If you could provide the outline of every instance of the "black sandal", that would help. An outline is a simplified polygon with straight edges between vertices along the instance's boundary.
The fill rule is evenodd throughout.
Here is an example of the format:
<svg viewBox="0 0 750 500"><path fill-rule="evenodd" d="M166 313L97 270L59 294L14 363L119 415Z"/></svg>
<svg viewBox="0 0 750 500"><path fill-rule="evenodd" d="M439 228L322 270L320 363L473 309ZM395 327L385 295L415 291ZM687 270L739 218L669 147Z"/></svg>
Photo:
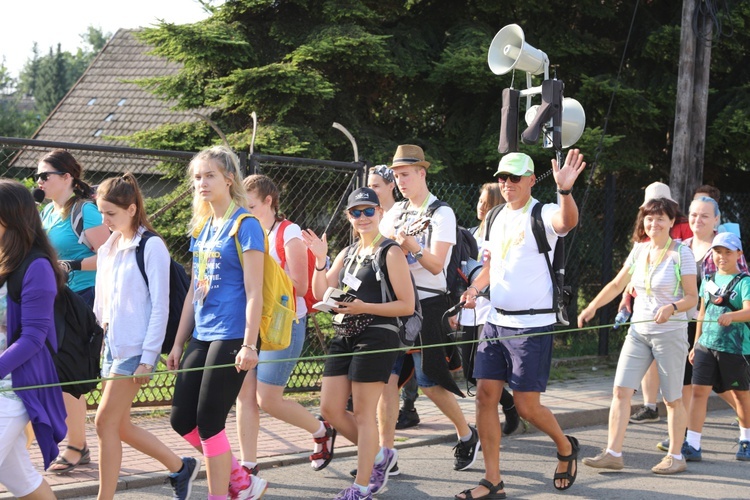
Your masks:
<svg viewBox="0 0 750 500"><path fill-rule="evenodd" d="M90 449L86 446L81 449L69 445L65 447L80 454L80 456L78 461L74 463L67 460L64 456L60 455L52 462L46 472L61 474L70 472L80 465L85 465L90 463ZM51 468L55 465L63 465L65 468Z"/></svg>
<svg viewBox="0 0 750 500"><path fill-rule="evenodd" d="M566 472L555 472L553 479L553 486L558 490L566 490L573 485L577 476L578 468L577 458L580 448L578 440L574 437L565 435L571 444L572 448L571 454L567 456L561 456L558 452L557 455L558 461L567 462L568 466ZM557 480L567 480L568 484L563 487L559 487L556 483ZM575 461L575 473L571 474L571 470Z"/></svg>
<svg viewBox="0 0 750 500"><path fill-rule="evenodd" d="M502 481L496 485L494 485L488 480L483 478L479 481L479 485L486 487L489 491L489 493L480 497L472 497L471 489L467 489L454 496L454 500L502 500L506 499L506 492L497 493L501 490L504 490L504 482ZM460 494L466 495L463 498L459 497Z"/></svg>

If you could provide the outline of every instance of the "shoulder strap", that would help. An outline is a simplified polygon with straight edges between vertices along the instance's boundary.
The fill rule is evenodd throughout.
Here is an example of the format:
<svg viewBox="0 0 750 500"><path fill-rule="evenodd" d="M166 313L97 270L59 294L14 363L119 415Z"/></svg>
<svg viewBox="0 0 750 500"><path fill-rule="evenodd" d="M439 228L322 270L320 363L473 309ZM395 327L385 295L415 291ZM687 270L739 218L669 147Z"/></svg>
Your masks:
<svg viewBox="0 0 750 500"><path fill-rule="evenodd" d="M145 266L145 246L147 240L156 235L150 231L146 231L141 235L141 239L136 249L136 261L140 272L144 280L147 287L147 289L149 285L149 281L146 273Z"/></svg>
<svg viewBox="0 0 750 500"><path fill-rule="evenodd" d="M243 253L241 245L238 238L238 232L240 227L243 220L247 218L253 218L260 222L257 218L251 214L247 213L242 213L238 215L238 216L230 230L229 236L232 236L234 239L240 264L244 270L244 261L242 257ZM264 252L268 254L268 239L265 231L262 231L264 238Z"/></svg>
<svg viewBox="0 0 750 500"><path fill-rule="evenodd" d="M89 204L93 204L93 202L89 200L83 200L79 199L74 202L69 215L69 219L71 224L71 228L77 238L79 243L91 248L91 244L86 237L84 230L84 217L83 210L85 205Z"/></svg>
<svg viewBox="0 0 750 500"><path fill-rule="evenodd" d="M387 252L389 248L397 244L394 240L386 239L377 249L372 262L373 269L376 275L376 279L380 282L381 292L381 301L384 303L392 301L393 298L387 285L385 277L384 269L386 269L386 262Z"/></svg>
<svg viewBox="0 0 750 500"><path fill-rule="evenodd" d="M286 228L291 225L291 221L284 219L279 224L275 238L275 244L276 252L280 260L280 265L283 270L285 268L286 260L284 245L284 233Z"/></svg>
<svg viewBox="0 0 750 500"><path fill-rule="evenodd" d="M492 225L502 209L505 207L505 203L494 206L485 217L485 223L484 240L488 241Z"/></svg>
<svg viewBox="0 0 750 500"><path fill-rule="evenodd" d="M540 201L532 209L531 215L532 221L532 232L536 241L539 253L550 253L551 248L547 239L546 232L541 214L543 205Z"/></svg>
<svg viewBox="0 0 750 500"><path fill-rule="evenodd" d="M432 217L437 210L441 207L450 205L447 202L437 199L431 203L427 208L424 214L427 217Z"/></svg>
<svg viewBox="0 0 750 500"><path fill-rule="evenodd" d="M731 282L727 285L726 290L728 292L732 292L734 289L739 283L743 279L749 276L750 276L749 274L742 272L736 275L735 275Z"/></svg>
<svg viewBox="0 0 750 500"><path fill-rule="evenodd" d="M44 254L33 248L32 251L26 256L18 267L9 274L6 282L8 297L12 299L15 303L20 303L22 290L23 280L28 268L33 261L39 258L45 258Z"/></svg>

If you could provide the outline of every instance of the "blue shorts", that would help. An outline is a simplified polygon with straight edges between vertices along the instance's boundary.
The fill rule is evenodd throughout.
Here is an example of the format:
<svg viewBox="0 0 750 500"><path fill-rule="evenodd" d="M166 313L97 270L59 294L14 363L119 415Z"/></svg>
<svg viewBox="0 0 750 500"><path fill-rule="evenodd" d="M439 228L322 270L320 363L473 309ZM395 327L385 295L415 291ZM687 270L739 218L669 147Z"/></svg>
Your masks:
<svg viewBox="0 0 750 500"><path fill-rule="evenodd" d="M120 375L133 375L140 363L141 359L141 355L123 359L113 359L111 351L107 342L105 340L104 345L104 352L101 373L102 377L106 377Z"/></svg>
<svg viewBox="0 0 750 500"><path fill-rule="evenodd" d="M286 386L290 376L296 365L296 360L301 354L305 340L306 332L306 315L296 323L292 322L291 343L286 349L273 351L261 350L258 355L259 361L257 368L257 380L267 385L282 386ZM281 359L292 359L291 361L269 362Z"/></svg>
<svg viewBox="0 0 750 500"><path fill-rule="evenodd" d="M506 328L487 322L481 332L480 339L492 339L503 338L503 341L483 341L478 344L473 375L477 380L482 379L505 381L511 389L523 392L544 392L549 378L551 364L553 339L552 334L529 337L513 338L518 335L555 331L553 325L530 328Z"/></svg>
<svg viewBox="0 0 750 500"><path fill-rule="evenodd" d="M422 368L422 357L421 350L410 354L400 353L392 369L391 373L397 375L401 373L405 357L409 355L413 356L417 386L424 388L428 388L436 386L437 384L425 374Z"/></svg>

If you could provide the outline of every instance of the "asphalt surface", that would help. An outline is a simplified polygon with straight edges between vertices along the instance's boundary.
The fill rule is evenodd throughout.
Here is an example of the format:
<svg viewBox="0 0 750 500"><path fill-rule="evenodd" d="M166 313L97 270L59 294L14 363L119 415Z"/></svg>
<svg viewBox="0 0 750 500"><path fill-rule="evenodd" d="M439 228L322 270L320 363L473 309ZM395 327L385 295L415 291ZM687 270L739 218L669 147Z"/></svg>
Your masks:
<svg viewBox="0 0 750 500"><path fill-rule="evenodd" d="M738 427L732 424L735 415L727 409L708 413L703 440L703 462L688 464L688 471L674 476L657 476L649 470L665 455L654 446L667 436L665 419L658 423L630 425L626 436L624 453L625 469L615 472L600 472L580 464L580 458L596 455L605 444L607 431L605 425L569 429L566 433L577 436L582 447L579 459L580 472L572 489L560 493L552 487L552 477L556 464L554 447L548 437L532 429L527 434L518 434L502 439L501 464L508 498L558 499L562 497L601 499L653 499L666 500L679 498L750 499L750 462L736 461ZM391 479L379 499L406 499L451 498L464 489L472 487L483 477L481 453L470 470L459 472L453 470L452 442L400 449L399 458L400 476ZM274 500L297 498L314 499L332 498L352 482L348 471L356 466L356 457L338 457L323 471L313 472L308 464L288 465L261 470L261 476L269 481L269 488L263 499ZM119 499L154 499L172 496L169 484L121 490L115 497ZM207 498L206 480L201 479L194 486L192 498ZM94 499L94 495L79 498Z"/></svg>

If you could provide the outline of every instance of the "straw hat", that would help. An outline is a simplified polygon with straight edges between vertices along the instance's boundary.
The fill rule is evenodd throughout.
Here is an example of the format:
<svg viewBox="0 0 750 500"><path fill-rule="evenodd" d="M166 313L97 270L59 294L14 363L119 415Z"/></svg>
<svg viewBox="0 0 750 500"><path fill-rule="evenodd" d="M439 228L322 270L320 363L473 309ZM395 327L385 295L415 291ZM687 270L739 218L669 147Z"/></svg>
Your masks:
<svg viewBox="0 0 750 500"><path fill-rule="evenodd" d="M429 162L425 161L424 153L421 147L414 145L399 145L393 158L391 168L395 168L403 166L420 166L425 168L429 168L430 164Z"/></svg>
<svg viewBox="0 0 750 500"><path fill-rule="evenodd" d="M667 199L671 201L675 201L671 195L671 191L669 186L663 183L659 182L655 182L646 187L645 192L644 201L642 207L646 205L650 200L659 198L663 198Z"/></svg>

